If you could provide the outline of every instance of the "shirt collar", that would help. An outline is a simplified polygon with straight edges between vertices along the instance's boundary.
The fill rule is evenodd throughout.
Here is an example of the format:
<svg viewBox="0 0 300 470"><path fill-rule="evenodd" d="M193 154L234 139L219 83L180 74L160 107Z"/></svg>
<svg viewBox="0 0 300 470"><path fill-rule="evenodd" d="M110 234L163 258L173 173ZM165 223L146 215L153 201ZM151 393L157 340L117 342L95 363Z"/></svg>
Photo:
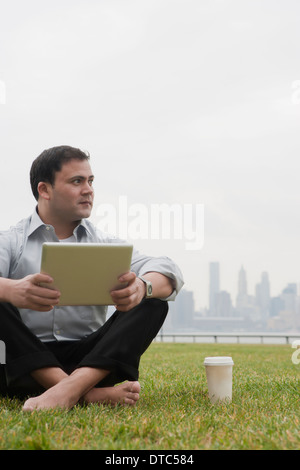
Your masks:
<svg viewBox="0 0 300 470"><path fill-rule="evenodd" d="M38 214L37 207L37 205L31 217L31 219L29 227L28 236L29 236L38 229L42 226L48 226L41 219ZM75 233L83 229L89 233L90 235L91 233L88 224L85 219L81 219L79 224L78 224L74 230L74 234Z"/></svg>
<svg viewBox="0 0 300 470"><path fill-rule="evenodd" d="M74 230L74 233L79 233L79 231L83 229L84 231L90 233L88 234L92 235L90 228L86 220L85 219L81 219L79 224L78 224Z"/></svg>
<svg viewBox="0 0 300 470"><path fill-rule="evenodd" d="M29 228L28 235L29 236L41 226L45 226L44 222L41 220L37 212L37 207L36 207L31 217Z"/></svg>

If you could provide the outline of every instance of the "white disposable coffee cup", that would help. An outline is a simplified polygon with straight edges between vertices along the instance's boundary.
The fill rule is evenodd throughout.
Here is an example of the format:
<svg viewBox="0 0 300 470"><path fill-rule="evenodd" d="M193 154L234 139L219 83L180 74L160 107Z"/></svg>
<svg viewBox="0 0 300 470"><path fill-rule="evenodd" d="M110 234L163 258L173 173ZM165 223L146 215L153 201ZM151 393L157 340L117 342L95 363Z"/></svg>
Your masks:
<svg viewBox="0 0 300 470"><path fill-rule="evenodd" d="M205 357L204 363L206 371L207 383L208 387L209 397L212 403L216 403L218 401L232 401L232 370L234 363L231 357L223 356L217 356L215 357Z"/></svg>

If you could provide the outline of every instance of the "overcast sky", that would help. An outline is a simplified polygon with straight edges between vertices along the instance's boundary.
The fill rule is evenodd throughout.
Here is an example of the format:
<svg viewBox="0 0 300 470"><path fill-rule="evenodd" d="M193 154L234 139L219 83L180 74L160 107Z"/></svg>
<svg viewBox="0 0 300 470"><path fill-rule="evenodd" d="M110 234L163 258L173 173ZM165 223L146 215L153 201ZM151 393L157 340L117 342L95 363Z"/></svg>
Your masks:
<svg viewBox="0 0 300 470"><path fill-rule="evenodd" d="M1 210L0 229L4 230L32 212L35 203L30 191L28 176L32 160L46 148L65 143L89 151L95 179L96 200L93 221L98 224L97 207L104 203L118 208L119 196L126 196L129 207L137 203L148 210L155 203L204 206L204 246L197 250L186 250L186 240L136 240L137 248L155 255L165 254L177 261L183 271L187 289L195 291L196 307L208 304L208 267L210 261L220 261L221 288L230 292L235 303L238 271L242 264L247 272L249 293L253 293L262 271L269 272L272 295L278 295L288 282L300 282L299 266L300 256L300 189L299 185L300 165L300 59L300 3L296 0L53 0L0 0L0 106Z"/></svg>

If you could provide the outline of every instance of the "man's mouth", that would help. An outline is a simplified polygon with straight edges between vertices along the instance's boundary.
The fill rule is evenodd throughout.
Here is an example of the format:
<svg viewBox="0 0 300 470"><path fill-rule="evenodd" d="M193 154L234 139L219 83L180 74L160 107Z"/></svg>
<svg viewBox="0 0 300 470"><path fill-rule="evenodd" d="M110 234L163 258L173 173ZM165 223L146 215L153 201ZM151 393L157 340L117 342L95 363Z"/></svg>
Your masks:
<svg viewBox="0 0 300 470"><path fill-rule="evenodd" d="M90 205L91 206L92 205L92 201L86 200L87 201L82 201L78 203L81 205Z"/></svg>

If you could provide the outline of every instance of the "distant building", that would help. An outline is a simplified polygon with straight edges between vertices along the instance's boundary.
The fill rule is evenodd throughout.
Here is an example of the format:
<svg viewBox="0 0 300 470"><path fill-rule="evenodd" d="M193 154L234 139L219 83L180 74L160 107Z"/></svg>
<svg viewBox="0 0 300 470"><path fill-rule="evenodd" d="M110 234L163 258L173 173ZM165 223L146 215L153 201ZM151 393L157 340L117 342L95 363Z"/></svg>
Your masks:
<svg viewBox="0 0 300 470"><path fill-rule="evenodd" d="M262 319L256 300L255 296L248 294L247 278L245 269L242 265L238 275L238 291L236 299L236 315L244 318L249 320L249 321L258 323L260 328Z"/></svg>
<svg viewBox="0 0 300 470"><path fill-rule="evenodd" d="M177 331L191 329L193 328L194 312L194 297L193 292L188 290L182 289L178 294L175 301L169 301L169 312L163 327L164 331Z"/></svg>
<svg viewBox="0 0 300 470"><path fill-rule="evenodd" d="M256 285L256 304L259 308L259 312L260 312L262 318L265 320L269 317L270 313L270 286L268 274L267 272L263 272L261 276L261 281L260 283Z"/></svg>
<svg viewBox="0 0 300 470"><path fill-rule="evenodd" d="M217 316L227 318L233 316L233 308L230 294L226 291L220 291L216 296L216 303L215 308L216 314Z"/></svg>
<svg viewBox="0 0 300 470"><path fill-rule="evenodd" d="M242 265L238 275L238 291L236 299L236 308L239 314L243 315L247 312L249 304L247 285L247 283L246 272Z"/></svg>
<svg viewBox="0 0 300 470"><path fill-rule="evenodd" d="M274 317L278 316L280 312L284 310L284 301L280 298L282 297L276 296L278 297L272 297L270 300L270 317Z"/></svg>
<svg viewBox="0 0 300 470"><path fill-rule="evenodd" d="M268 324L269 329L276 331L299 331L300 327L299 297L297 295L297 287L295 283L289 283L282 291L281 295L277 297L271 298L270 307L270 316Z"/></svg>
<svg viewBox="0 0 300 470"><path fill-rule="evenodd" d="M220 291L220 272L219 263L217 262L211 262L209 266L209 314L213 316L216 315L217 305L217 297Z"/></svg>
<svg viewBox="0 0 300 470"><path fill-rule="evenodd" d="M297 287L296 283L289 283L286 288L283 289L281 296L281 298L284 304L284 310L292 313L296 313L297 307Z"/></svg>

